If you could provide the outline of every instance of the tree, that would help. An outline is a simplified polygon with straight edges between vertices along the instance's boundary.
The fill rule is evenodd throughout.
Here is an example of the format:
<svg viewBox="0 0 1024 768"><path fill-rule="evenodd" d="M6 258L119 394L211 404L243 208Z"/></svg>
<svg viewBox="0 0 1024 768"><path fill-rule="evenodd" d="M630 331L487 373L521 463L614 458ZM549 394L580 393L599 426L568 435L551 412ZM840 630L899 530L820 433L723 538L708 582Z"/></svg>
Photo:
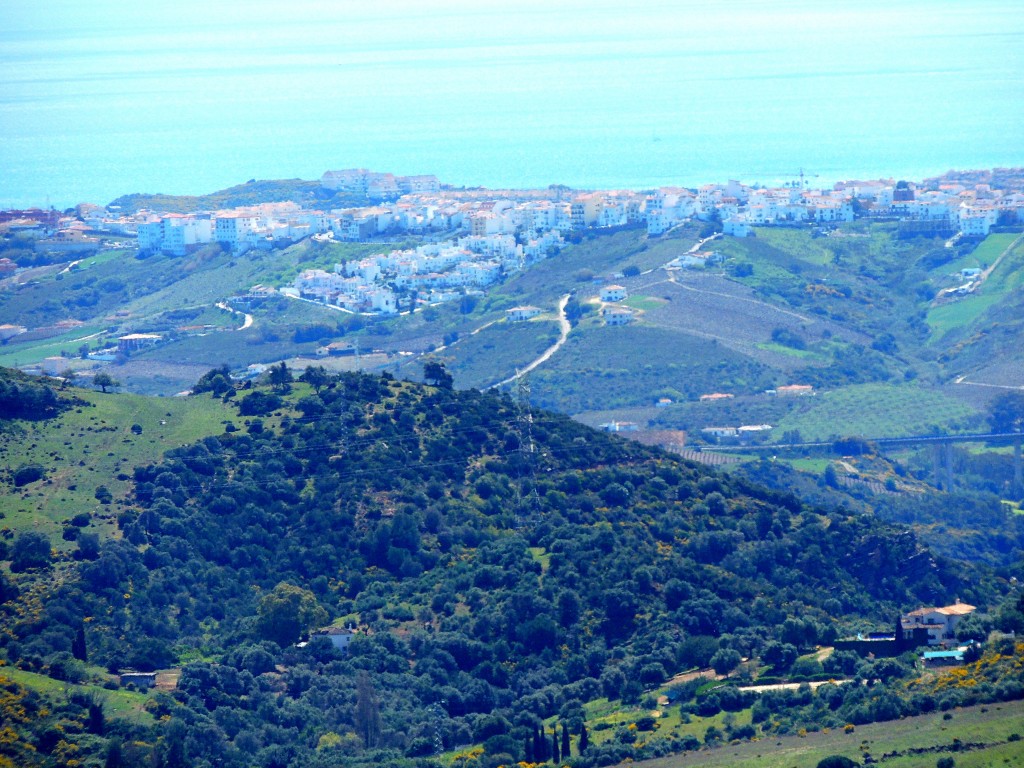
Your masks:
<svg viewBox="0 0 1024 768"><path fill-rule="evenodd" d="M218 395L223 394L226 390L230 388L230 368L226 363L209 371L200 378L192 388L192 394L198 394L207 391L212 391Z"/></svg>
<svg viewBox="0 0 1024 768"><path fill-rule="evenodd" d="M761 657L764 663L772 666L776 672L782 672L789 669L796 660L798 656L798 651L796 647L791 644L774 641L770 641L765 646L762 652Z"/></svg>
<svg viewBox="0 0 1024 768"><path fill-rule="evenodd" d="M84 627L84 623L80 622L77 627L75 636L72 642L71 652L74 658L84 662L88 661L86 640Z"/></svg>
<svg viewBox="0 0 1024 768"><path fill-rule="evenodd" d="M122 768L125 764L120 739L115 737L109 743L104 764L104 768Z"/></svg>
<svg viewBox="0 0 1024 768"><path fill-rule="evenodd" d="M281 392L287 392L293 379L292 373L284 361L280 361L279 365L271 367L269 375L269 382L275 389Z"/></svg>
<svg viewBox="0 0 1024 768"><path fill-rule="evenodd" d="M710 662L715 671L719 674L727 675L737 668L742 660L738 651L731 648L722 648L713 655Z"/></svg>
<svg viewBox="0 0 1024 768"><path fill-rule="evenodd" d="M6 574L0 571L0 604L7 602L17 597L20 592L17 587Z"/></svg>
<svg viewBox="0 0 1024 768"><path fill-rule="evenodd" d="M580 755L585 753L589 745L589 739L587 729L585 723L581 725L577 750Z"/></svg>
<svg viewBox="0 0 1024 768"><path fill-rule="evenodd" d="M543 731L543 726L542 724L535 727L533 738L533 753L534 761L540 763L546 762L548 758L548 749L546 740Z"/></svg>
<svg viewBox="0 0 1024 768"><path fill-rule="evenodd" d="M331 377L327 370L322 366L308 366L300 377L300 381L309 384L318 395L321 389L330 383Z"/></svg>
<svg viewBox="0 0 1024 768"><path fill-rule="evenodd" d="M570 735L567 727L565 723L562 723L561 728L561 755L563 760L567 759L570 755L571 748L570 745Z"/></svg>
<svg viewBox="0 0 1024 768"><path fill-rule="evenodd" d="M272 591L261 598L258 606L257 629L261 635L283 646L293 644L312 628L324 624L328 617L327 612L320 606L312 592L282 581Z"/></svg>
<svg viewBox="0 0 1024 768"><path fill-rule="evenodd" d="M380 704L368 674L365 670L360 670L357 677L356 708L354 717L356 729L363 740L365 748L372 749L378 745L382 729L380 714Z"/></svg>
<svg viewBox="0 0 1024 768"><path fill-rule="evenodd" d="M120 386L120 383L117 381L106 372L99 372L94 377L93 381L95 386L99 386L102 392L106 393L108 387L114 388Z"/></svg>
<svg viewBox="0 0 1024 768"><path fill-rule="evenodd" d="M551 761L556 764L560 762L561 758L559 746L558 732L557 727L553 727L551 742Z"/></svg>
<svg viewBox="0 0 1024 768"><path fill-rule="evenodd" d="M584 308L576 297L572 296L567 302L564 309L564 313L567 320L575 327L584 314Z"/></svg>
<svg viewBox="0 0 1024 768"><path fill-rule="evenodd" d="M447 370L443 362L437 361L427 361L424 365L424 379L425 383L445 389L451 389L453 384L453 377Z"/></svg>
<svg viewBox="0 0 1024 768"><path fill-rule="evenodd" d="M832 755L822 759L817 765L817 768L855 768L861 764L848 757L840 755Z"/></svg>
<svg viewBox="0 0 1024 768"><path fill-rule="evenodd" d="M44 534L34 531L29 531L21 534L15 541L12 549L11 572L22 572L32 568L47 567L51 564L52 557L51 548L49 540Z"/></svg>

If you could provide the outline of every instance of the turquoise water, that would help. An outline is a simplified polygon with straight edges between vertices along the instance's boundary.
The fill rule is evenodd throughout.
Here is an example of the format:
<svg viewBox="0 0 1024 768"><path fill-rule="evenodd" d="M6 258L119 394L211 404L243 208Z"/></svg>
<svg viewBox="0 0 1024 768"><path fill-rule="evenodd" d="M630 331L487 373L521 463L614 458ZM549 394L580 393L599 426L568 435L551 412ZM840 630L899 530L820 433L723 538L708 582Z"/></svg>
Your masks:
<svg viewBox="0 0 1024 768"><path fill-rule="evenodd" d="M499 186L643 187L674 183L691 185L730 178L767 183L789 180L802 169L822 181L853 177L922 177L956 167L1024 166L1024 16L1017 1L812 2L646 3L636 10L605 0L589 2L340 2L158 3L37 0L27 3L0 2L0 207L50 203L61 207L85 200L104 203L125 192L204 193L252 178L317 178L326 168L365 167L405 174L432 173L453 184Z"/></svg>

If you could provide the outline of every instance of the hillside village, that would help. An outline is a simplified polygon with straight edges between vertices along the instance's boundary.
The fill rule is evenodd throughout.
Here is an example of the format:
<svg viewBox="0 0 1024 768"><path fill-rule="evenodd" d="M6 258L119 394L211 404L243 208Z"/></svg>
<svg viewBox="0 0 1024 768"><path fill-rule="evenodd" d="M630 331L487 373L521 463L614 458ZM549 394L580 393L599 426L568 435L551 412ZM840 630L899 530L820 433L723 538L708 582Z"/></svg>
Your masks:
<svg viewBox="0 0 1024 768"><path fill-rule="evenodd" d="M34 241L36 251L83 256L100 249L105 235L136 237L139 250L180 256L215 242L237 254L283 247L310 237L328 241L357 242L410 235L425 236L429 241L413 249L376 254L357 263L337 264L332 272L311 269L299 275L283 292L355 311L388 314L400 312L400 297L410 295L407 306L447 302L470 290L480 290L559 251L567 238L586 229L643 228L653 237L694 219L716 223L727 236L748 237L755 226L814 224L823 226L863 218L900 221L901 232L956 238L985 236L996 226L1024 223L1024 194L1019 176L1009 172L992 178L946 177L915 182L887 180L837 182L831 189L811 189L807 178L777 187L752 186L733 181L690 189L670 186L644 192L621 190L577 191L558 185L536 190L455 189L431 175L403 176L360 169L326 171L319 181L324 192L341 192L368 205L327 211L305 208L294 202L270 202L233 209L184 214L145 210L126 216L115 208L84 204L65 215L45 210L7 211L0 214L0 230ZM13 274L18 265L2 260L0 274ZM614 315L612 323L629 321Z"/></svg>

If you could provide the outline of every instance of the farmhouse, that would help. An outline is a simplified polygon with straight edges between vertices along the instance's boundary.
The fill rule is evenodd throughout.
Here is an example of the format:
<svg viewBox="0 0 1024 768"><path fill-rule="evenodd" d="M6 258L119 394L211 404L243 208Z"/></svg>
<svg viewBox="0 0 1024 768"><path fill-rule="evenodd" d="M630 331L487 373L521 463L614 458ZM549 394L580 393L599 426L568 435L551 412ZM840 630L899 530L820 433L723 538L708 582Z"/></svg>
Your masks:
<svg viewBox="0 0 1024 768"><path fill-rule="evenodd" d="M64 357L58 356L52 356L44 359L41 363L40 367L42 372L46 375L55 376L69 367L68 362Z"/></svg>
<svg viewBox="0 0 1024 768"><path fill-rule="evenodd" d="M124 686L130 683L139 689L147 689L152 687L156 684L157 672L151 672L125 671L120 674L119 679L121 685Z"/></svg>
<svg viewBox="0 0 1024 768"><path fill-rule="evenodd" d="M627 296L627 291L623 286L617 285L609 285L604 287L603 287L600 293L600 300L603 302L616 302L624 300Z"/></svg>
<svg viewBox="0 0 1024 768"><path fill-rule="evenodd" d="M915 629L922 629L927 631L928 645L942 645L950 641L955 641L955 630L960 621L966 616L975 611L976 607L957 600L953 605L942 607L924 607L910 612L902 616L901 620L904 630L911 631Z"/></svg>
<svg viewBox="0 0 1024 768"><path fill-rule="evenodd" d="M777 387L775 391L776 395L780 397L807 396L814 394L814 388L810 385L805 385L795 384Z"/></svg>
<svg viewBox="0 0 1024 768"><path fill-rule="evenodd" d="M629 309L615 308L606 308L602 313L606 326L620 326L625 325L632 321L633 317L633 313Z"/></svg>
<svg viewBox="0 0 1024 768"><path fill-rule="evenodd" d="M519 322L526 321L538 315L543 311L539 308L534 306L520 306L506 310L507 319L511 322Z"/></svg>
<svg viewBox="0 0 1024 768"><path fill-rule="evenodd" d="M28 329L24 326L11 324L2 324L0 327L0 342L5 342L18 335L25 333Z"/></svg>
<svg viewBox="0 0 1024 768"><path fill-rule="evenodd" d="M335 627L330 627L316 632L315 636L327 637L338 650L347 651L348 646L355 634L353 630Z"/></svg>
<svg viewBox="0 0 1024 768"><path fill-rule="evenodd" d="M718 439L727 438L734 438L738 436L738 428L734 427L706 427L701 429L701 432L705 437Z"/></svg>
<svg viewBox="0 0 1024 768"><path fill-rule="evenodd" d="M162 336L157 334L133 333L118 338L118 352L127 352L137 350L155 344L161 340Z"/></svg>
<svg viewBox="0 0 1024 768"><path fill-rule="evenodd" d="M734 394L722 393L708 393L700 396L699 400L702 402L714 402L734 398Z"/></svg>
<svg viewBox="0 0 1024 768"><path fill-rule="evenodd" d="M614 432L638 431L639 427L635 422L631 422L625 421L621 422L617 421L613 421L604 424L600 424L599 428L605 431Z"/></svg>
<svg viewBox="0 0 1024 768"><path fill-rule="evenodd" d="M317 356L324 357L331 356L336 357L349 356L356 355L356 348L351 344L336 341L318 348L316 351Z"/></svg>

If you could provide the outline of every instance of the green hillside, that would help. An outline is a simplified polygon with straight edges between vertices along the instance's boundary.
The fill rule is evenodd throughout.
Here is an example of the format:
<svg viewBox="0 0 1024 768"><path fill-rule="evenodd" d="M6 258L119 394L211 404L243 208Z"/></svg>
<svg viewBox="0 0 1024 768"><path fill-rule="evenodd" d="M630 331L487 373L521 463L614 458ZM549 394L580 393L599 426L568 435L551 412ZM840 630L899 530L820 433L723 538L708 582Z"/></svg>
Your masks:
<svg viewBox="0 0 1024 768"><path fill-rule="evenodd" d="M124 469L112 522L97 542L66 551L23 519L7 545L8 567L2 571L3 659L20 670L87 684L99 681L95 668L182 669L174 694L150 693L146 707L157 723L102 717L105 739L70 738L85 760L98 761L113 748L168 765L462 765L472 760L490 766L550 757L551 728L558 726L576 757L585 725L591 746L573 764L584 768L757 737L775 738L811 723L833 727L920 713L951 693L937 689L915 699L905 686L915 671L905 661L863 661L847 654L809 653L840 635L888 624L899 609L960 599L996 608L1006 583L964 563L937 560L908 533L851 510L812 507L790 494L714 472L586 428L561 415L526 408L498 392L453 391L439 365L426 372L441 388L354 373L289 383L286 368L274 372L272 388L239 389L227 405L207 392L179 401L155 400L168 424L151 423L161 412L103 407L135 400L111 394L36 421L12 420L5 428L29 431L38 450L46 434L67 433L69 453L93 437L113 436L89 449L109 456L101 476ZM821 694L768 698L735 687L744 680L854 676L884 680L876 686L825 686ZM55 766L61 753L32 722L22 722L3 749L26 765ZM328 625L359 629L344 654L322 637L297 647L311 630ZM958 705L1013 697L1001 687L956 691ZM723 688L675 675L710 665L729 678ZM1023 609L1011 596L989 621L1008 627ZM33 480L24 489L41 493L47 480ZM25 744L44 744L25 763ZM140 436L120 426L140 418ZM1016 681L1012 662L998 684Z"/></svg>

